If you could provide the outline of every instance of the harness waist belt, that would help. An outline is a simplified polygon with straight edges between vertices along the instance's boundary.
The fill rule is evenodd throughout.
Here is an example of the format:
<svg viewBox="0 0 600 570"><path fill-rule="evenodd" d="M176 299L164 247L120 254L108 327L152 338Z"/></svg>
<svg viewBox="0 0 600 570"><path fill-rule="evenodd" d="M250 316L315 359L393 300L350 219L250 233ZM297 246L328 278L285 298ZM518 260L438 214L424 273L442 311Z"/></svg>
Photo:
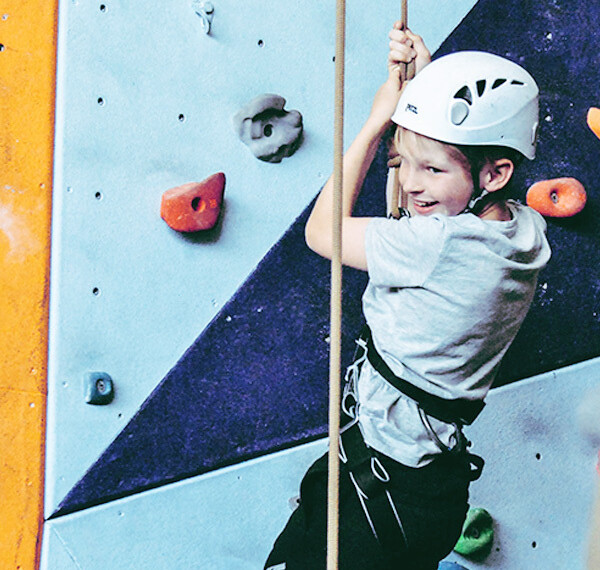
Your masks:
<svg viewBox="0 0 600 570"><path fill-rule="evenodd" d="M366 340L367 358L375 370L387 381L404 394L418 403L425 413L441 421L448 423L457 423L469 425L473 422L485 406L484 402L480 400L457 399L451 400L440 397L423 390L394 374L375 348L370 329L365 326L365 330L361 336Z"/></svg>

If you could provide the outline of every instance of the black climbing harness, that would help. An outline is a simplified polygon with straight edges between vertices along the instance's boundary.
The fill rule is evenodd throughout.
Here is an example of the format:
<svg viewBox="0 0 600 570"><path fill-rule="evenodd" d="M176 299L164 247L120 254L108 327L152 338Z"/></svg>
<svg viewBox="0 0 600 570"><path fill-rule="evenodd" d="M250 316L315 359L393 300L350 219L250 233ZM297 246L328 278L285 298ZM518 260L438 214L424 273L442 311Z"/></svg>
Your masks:
<svg viewBox="0 0 600 570"><path fill-rule="evenodd" d="M398 545L398 530L407 548L408 546L405 530L390 491L391 476L385 466L389 459L365 443L358 421L356 384L363 362L367 359L376 371L389 383L418 404L420 417L430 436L444 454L463 456L470 466L470 482L480 477L485 462L482 458L467 451L469 443L462 430L463 425L471 424L484 407L483 402L463 399L447 400L424 391L394 374L377 351L373 343L369 328L365 327L358 340L354 361L348 368L345 379L341 404L343 414L339 448L340 459L346 466L372 533L384 549L396 549ZM455 426L455 444L450 447L443 444L432 427L428 415Z"/></svg>
<svg viewBox="0 0 600 570"><path fill-rule="evenodd" d="M386 460L377 451L365 444L357 419L353 419L341 428L339 449L340 459L346 466L349 472L349 476L354 486L360 503L374 537L387 550L398 548L398 529L406 547L408 543L403 525L390 491L391 478L384 464Z"/></svg>
<svg viewBox="0 0 600 570"><path fill-rule="evenodd" d="M366 327L360 337L366 341L366 356L373 368L388 382L405 395L418 403L420 407L426 414L446 423L465 425L470 425L480 413L485 405L482 401L478 400L455 399L451 400L434 395L419 388L394 374L375 348L369 328Z"/></svg>

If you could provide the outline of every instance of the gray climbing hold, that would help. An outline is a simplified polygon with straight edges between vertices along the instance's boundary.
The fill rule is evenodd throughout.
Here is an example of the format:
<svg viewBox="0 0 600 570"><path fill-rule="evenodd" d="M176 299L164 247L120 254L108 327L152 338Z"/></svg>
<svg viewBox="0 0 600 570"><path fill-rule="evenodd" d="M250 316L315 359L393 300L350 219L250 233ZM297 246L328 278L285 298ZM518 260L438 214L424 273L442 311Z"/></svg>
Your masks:
<svg viewBox="0 0 600 570"><path fill-rule="evenodd" d="M237 112L233 119L234 126L240 138L257 158L266 162L279 163L283 158L291 156L301 144L303 129L302 115L296 110L285 111L284 106L286 101L283 97L273 94L263 94L253 99Z"/></svg>
<svg viewBox="0 0 600 570"><path fill-rule="evenodd" d="M192 7L200 19L203 30L207 35L210 34L211 27L214 14L214 7L211 2L207 1L199 0L192 0Z"/></svg>

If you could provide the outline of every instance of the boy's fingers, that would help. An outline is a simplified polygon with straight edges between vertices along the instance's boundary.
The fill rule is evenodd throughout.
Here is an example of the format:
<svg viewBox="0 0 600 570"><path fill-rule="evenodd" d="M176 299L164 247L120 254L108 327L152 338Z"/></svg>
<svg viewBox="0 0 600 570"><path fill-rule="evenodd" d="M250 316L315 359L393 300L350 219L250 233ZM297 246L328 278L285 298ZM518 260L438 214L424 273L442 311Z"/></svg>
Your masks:
<svg viewBox="0 0 600 570"><path fill-rule="evenodd" d="M424 42L421 36L414 33L409 29L404 27L401 21L395 21L393 28L389 33L389 43L388 66L391 69L398 66L402 63L409 63L416 60L416 71L420 71L431 59L431 55Z"/></svg>
<svg viewBox="0 0 600 570"><path fill-rule="evenodd" d="M429 52L421 36L413 33L408 29L406 32L407 37L411 40L411 44L415 49L421 53Z"/></svg>
<svg viewBox="0 0 600 570"><path fill-rule="evenodd" d="M413 60L417 56L417 52L413 49L408 47L402 47L395 49L390 49L388 56L388 59L391 61L403 62L408 63Z"/></svg>
<svg viewBox="0 0 600 570"><path fill-rule="evenodd" d="M413 47L414 45L411 39L405 42L400 42L393 40L389 42L389 49L393 51L393 50L404 51L415 51Z"/></svg>
<svg viewBox="0 0 600 570"><path fill-rule="evenodd" d="M414 60L416 56L416 52L411 48L403 48L405 49L390 50L388 57L388 65L395 66L401 63L409 63Z"/></svg>
<svg viewBox="0 0 600 570"><path fill-rule="evenodd" d="M406 43L410 41L411 45L413 40L403 31L394 29L389 32L389 37L391 41L395 41L401 43Z"/></svg>
<svg viewBox="0 0 600 570"><path fill-rule="evenodd" d="M431 60L431 55L421 36L415 34L409 30L407 30L406 35L411 39L413 48L416 54L416 73L420 72Z"/></svg>

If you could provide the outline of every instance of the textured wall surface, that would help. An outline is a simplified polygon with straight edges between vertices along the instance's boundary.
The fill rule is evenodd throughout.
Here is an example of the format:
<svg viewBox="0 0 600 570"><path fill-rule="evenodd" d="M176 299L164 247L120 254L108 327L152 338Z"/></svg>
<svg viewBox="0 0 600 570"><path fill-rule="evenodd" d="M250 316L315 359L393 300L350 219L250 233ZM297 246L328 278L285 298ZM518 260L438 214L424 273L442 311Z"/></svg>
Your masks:
<svg viewBox="0 0 600 570"><path fill-rule="evenodd" d="M216 6L209 36L188 3L60 3L49 364L46 516L147 488L269 451L323 433L326 382L322 365L327 358L328 266L305 249L300 216L328 176L332 164L334 5L256 2L245 4L224 0ZM397 5L391 0L370 11L354 0L347 5L346 136L351 140L368 110L374 91L386 74L387 34ZM304 138L297 152L276 165L258 160L238 137L232 122L237 112L260 93L276 93L287 99L286 109L298 109L303 114ZM158 215L162 193L170 187L205 178L220 170L226 175L224 211L218 226L202 235L185 235L172 231ZM137 448L124 464L119 452L110 452L113 473L86 487L84 500L65 497L118 436L134 428L136 434L126 439ZM89 372L107 372L115 383L115 398L109 406L91 406L84 401L82 383ZM471 0L444 6L445 22L428 30L430 44L438 46L473 4ZM305 378L294 408L279 400L301 377ZM190 372L170 372L178 361L194 355L199 359L187 365ZM171 455L173 436L187 453ZM431 4L415 5L415 19L429 10ZM204 329L211 341L194 341ZM160 420L147 412L158 404ZM381 199L381 193L372 191L371 201ZM355 299L363 285L353 287Z"/></svg>
<svg viewBox="0 0 600 570"><path fill-rule="evenodd" d="M46 562L51 570L93 553L66 537L83 518L89 533L127 515L116 505L134 503L161 528L160 504L175 492L174 509L194 509L177 490L191 477L202 495L212 471L244 477L256 459L322 436L326 431L329 265L304 247L303 227L311 201L331 169L333 9L318 1L312 5L217 2L210 35L206 35L189 4L126 3L117 0L101 4L62 2L60 8L55 179L54 184L46 498ZM571 6L556 0L536 2L480 0L462 21L474 2L424 2L411 4L411 23L440 54L460 49L487 49L523 64L540 83L542 121L538 158L519 169L514 195L522 201L531 182L562 176L576 176L588 189L588 206L573 219L547 221L554 258L542 274L532 310L503 364L497 385L512 384L518 401L520 380L598 356L600 347L600 281L598 275L598 140L585 125L587 108L598 105L599 9L589 0ZM364 3L350 2L348 25L346 139L351 140L368 111L373 91L385 75L386 34L397 3L365 12ZM304 142L295 154L276 165L258 161L236 135L230 119L251 99L261 93L278 93L304 115ZM227 175L222 222L207 234L185 236L171 231L159 217L160 194L172 186L205 178L219 170ZM344 288L343 358L348 363L361 324L360 301L366 275L347 270ZM362 214L383 214L386 167L385 148L381 148L369 173L358 208ZM109 406L86 405L82 385L86 372L108 372L115 381L116 397ZM571 372L546 374L535 384L549 403ZM563 439L552 452L556 477L571 450ZM557 529L546 525L518 538L546 543ZM264 467L265 477L277 480L279 468ZM224 508L235 509L223 483ZM250 521L260 529L261 508ZM133 531L148 541L142 526ZM498 428L485 424L494 437ZM534 469L523 480L533 482ZM490 446L491 454L505 452Z"/></svg>
<svg viewBox="0 0 600 570"><path fill-rule="evenodd" d="M63 512L153 486L290 445L325 432L327 403L328 265L305 248L303 237L306 209L155 390L82 481L73 488L58 509ZM531 69L542 89L542 123L538 161L523 166L516 183L516 197L522 199L530 181L565 175L577 176L588 186L589 202L582 215L563 221L549 220L549 237L555 256L542 274L532 311L504 362L497 384L504 384L598 355L600 336L598 260L598 221L593 215L599 204L593 170L600 163L592 158L600 149L600 142L588 129L584 119L588 107L594 103L594 76L571 82L563 80L573 59L563 47L569 37L588 42L590 59L598 52L590 48L598 42L592 29L575 27L566 32L555 28L561 8L554 2L531 5L505 1L502 19L496 3L481 1L442 46L440 52L462 49L486 49L504 54ZM350 361L353 341L361 326L360 299L365 281L364 273L348 272L345 287L344 361ZM368 175L358 211L382 214L385 173L385 152L382 148ZM582 6L581 10L594 13L592 6ZM557 81L555 69L562 70Z"/></svg>
<svg viewBox="0 0 600 570"><path fill-rule="evenodd" d="M289 517L305 469L326 450L327 440L319 440L121 499L51 520L45 525L43 570L101 570L114 567L122 570L188 568L219 570L254 570L261 567L276 537ZM486 458L482 477L471 486L471 506L488 510L494 521L494 542L489 558L475 563L454 553L448 557L469 569L533 570L539 568L583 570L592 493L598 478L595 468L596 449L581 437L574 418L575 411L591 389L600 387L600 358L589 361L493 390L478 421L467 430L475 452ZM546 389L551 381L556 389Z"/></svg>
<svg viewBox="0 0 600 570"><path fill-rule="evenodd" d="M203 32L201 21L189 3L65 2L60 3L50 330L46 505L48 516L121 430L203 329L209 324L322 185L330 167L333 54L333 8L317 1L308 6L291 3L240 3L226 0L216 5L210 36ZM236 134L231 119L249 100L262 93L278 93L287 99L287 108L301 111L305 124L303 144L295 154L276 165L257 160ZM220 170L226 175L224 211L217 228L201 235L185 235L172 231L159 216L161 196L168 188L192 181L199 181ZM364 46L355 41L349 55L357 70L349 70L349 108L358 117L371 95L371 86L382 72L368 64L381 54L379 43ZM86 405L82 395L83 377L94 371L110 373L116 387L113 404L104 407ZM384 37L390 22L383 8L364 14L356 3L348 8L350 21L358 21L375 37ZM356 74L370 67L371 82Z"/></svg>

